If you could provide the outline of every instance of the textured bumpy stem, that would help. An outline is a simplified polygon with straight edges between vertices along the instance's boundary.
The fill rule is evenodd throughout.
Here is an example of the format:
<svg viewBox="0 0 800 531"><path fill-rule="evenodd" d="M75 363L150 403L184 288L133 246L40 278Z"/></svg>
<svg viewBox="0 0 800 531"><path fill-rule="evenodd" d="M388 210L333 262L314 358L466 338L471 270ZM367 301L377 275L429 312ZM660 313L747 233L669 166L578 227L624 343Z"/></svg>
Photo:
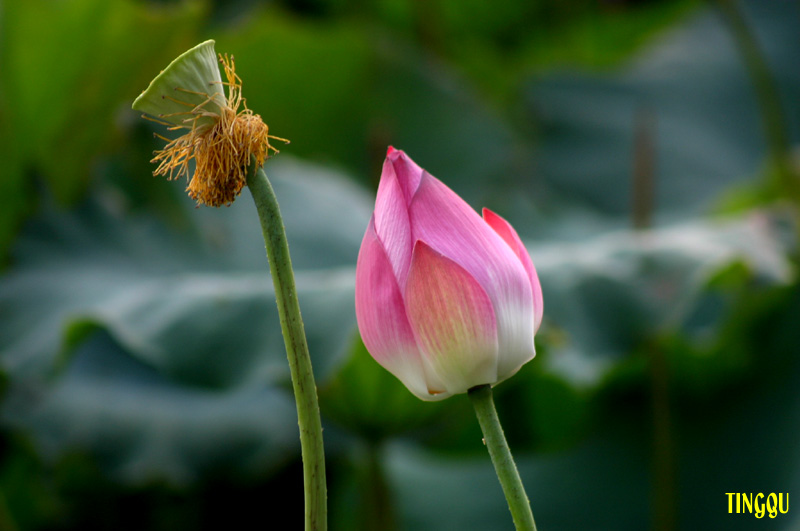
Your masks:
<svg viewBox="0 0 800 531"><path fill-rule="evenodd" d="M255 202L260 220L276 296L283 336L289 362L297 409L304 474L305 504L305 531L323 531L327 529L327 495L323 440L317 393L312 367L298 301L288 245L278 203L271 185L264 172L255 162L251 162L247 178L247 184Z"/></svg>
<svg viewBox="0 0 800 531"><path fill-rule="evenodd" d="M484 441L489 453L509 506L515 526L518 531L535 531L536 528L529 501L502 429L494 404L491 385L482 385L471 388L468 394L475 409L478 420L484 435Z"/></svg>

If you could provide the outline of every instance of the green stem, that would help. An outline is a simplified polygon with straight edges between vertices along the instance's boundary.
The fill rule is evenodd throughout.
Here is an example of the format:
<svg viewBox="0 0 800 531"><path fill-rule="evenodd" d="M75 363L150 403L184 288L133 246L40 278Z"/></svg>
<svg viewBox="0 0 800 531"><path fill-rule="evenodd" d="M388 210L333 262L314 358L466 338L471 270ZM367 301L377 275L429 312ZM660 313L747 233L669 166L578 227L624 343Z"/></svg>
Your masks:
<svg viewBox="0 0 800 531"><path fill-rule="evenodd" d="M279 206L270 182L262 169L252 162L247 177L247 184L254 199L262 227L287 355L289 362L297 409L304 474L305 510L305 531L323 531L327 529L327 498L323 438L316 387L296 291L289 250Z"/></svg>
<svg viewBox="0 0 800 531"><path fill-rule="evenodd" d="M475 409L478 420L484 435L484 442L488 449L489 453L509 506L515 526L518 531L535 531L536 527L528 498L509 448L494 405L491 385L482 385L471 388L468 394Z"/></svg>
<svg viewBox="0 0 800 531"><path fill-rule="evenodd" d="M374 441L368 442L365 476L362 485L364 489L362 497L363 508L361 510L364 531L393 531L397 528L390 490L382 464L381 455L382 446L380 442Z"/></svg>
<svg viewBox="0 0 800 531"><path fill-rule="evenodd" d="M800 191L791 165L789 133L782 106L778 86L770 70L766 57L736 0L712 0L718 7L723 19L728 25L752 81L761 110L762 119L771 161L782 189L793 200L800 201Z"/></svg>

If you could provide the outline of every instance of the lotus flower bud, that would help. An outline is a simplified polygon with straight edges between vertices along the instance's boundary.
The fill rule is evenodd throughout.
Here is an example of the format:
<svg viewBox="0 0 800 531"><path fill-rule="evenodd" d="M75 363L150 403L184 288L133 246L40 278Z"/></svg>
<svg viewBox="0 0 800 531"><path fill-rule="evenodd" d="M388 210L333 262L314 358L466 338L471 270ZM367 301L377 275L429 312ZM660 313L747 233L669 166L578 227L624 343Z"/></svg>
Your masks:
<svg viewBox="0 0 800 531"><path fill-rule="evenodd" d="M376 361L402 381L410 391L423 400L439 400L483 384L494 384L511 376L535 356L534 335L541 322L543 309L541 288L532 260L514 228L497 214L484 208L482 217L443 183L422 169L403 152L390 147L384 164L373 214L361 245L356 272L355 302L358 325L364 344Z"/></svg>

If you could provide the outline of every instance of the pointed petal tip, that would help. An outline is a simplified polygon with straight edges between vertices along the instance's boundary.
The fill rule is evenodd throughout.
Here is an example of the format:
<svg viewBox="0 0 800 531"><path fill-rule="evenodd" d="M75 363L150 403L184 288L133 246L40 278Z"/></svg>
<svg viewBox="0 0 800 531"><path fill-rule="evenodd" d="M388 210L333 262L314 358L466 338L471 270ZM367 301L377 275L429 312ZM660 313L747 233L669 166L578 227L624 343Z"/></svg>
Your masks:
<svg viewBox="0 0 800 531"><path fill-rule="evenodd" d="M510 225L504 218L490 209L486 207L482 207L481 214L484 220L497 232L497 228L494 228L500 225Z"/></svg>
<svg viewBox="0 0 800 531"><path fill-rule="evenodd" d="M395 178L399 183L407 204L409 204L420 182L421 174L423 170L402 150L389 146L382 170L381 181L387 178Z"/></svg>
<svg viewBox="0 0 800 531"><path fill-rule="evenodd" d="M409 165L418 166L408 155L403 149L398 149L391 145L387 148L386 159L394 163L401 161Z"/></svg>

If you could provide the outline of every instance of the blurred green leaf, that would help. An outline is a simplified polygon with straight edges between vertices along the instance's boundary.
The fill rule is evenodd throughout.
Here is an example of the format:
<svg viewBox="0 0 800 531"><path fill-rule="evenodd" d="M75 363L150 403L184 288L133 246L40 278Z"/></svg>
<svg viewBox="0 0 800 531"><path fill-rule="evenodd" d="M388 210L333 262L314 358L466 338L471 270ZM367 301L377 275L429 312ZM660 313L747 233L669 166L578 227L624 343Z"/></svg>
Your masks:
<svg viewBox="0 0 800 531"><path fill-rule="evenodd" d="M0 155L5 162L2 199L12 207L1 209L9 220L0 219L0 244L9 243L8 235L24 212L30 188L25 182L33 173L43 175L55 196L63 201L76 201L85 189L96 157L110 146L119 125L119 114L146 85L150 78L173 57L193 44L200 23L206 11L205 2L197 0L162 7L130 0L82 0L66 2L33 0L3 3L0 18L0 63L2 70L0 117Z"/></svg>
<svg viewBox="0 0 800 531"><path fill-rule="evenodd" d="M349 167L363 168L363 149L365 141L365 123L368 113L364 98L367 94L371 56L370 46L364 34L355 26L347 24L334 25L291 18L275 9L258 9L242 22L216 36L218 52L234 54L236 60L237 72L243 79L243 92L249 107L262 116L273 134L291 140L292 144L286 149L294 154L319 159L332 159Z"/></svg>
<svg viewBox="0 0 800 531"><path fill-rule="evenodd" d="M320 401L323 415L374 443L394 435L404 435L414 431L442 412L441 402L437 403L424 402L416 397L395 377L376 362L369 354L359 337L348 360L337 373L320 391Z"/></svg>
<svg viewBox="0 0 800 531"><path fill-rule="evenodd" d="M78 217L49 211L34 225L15 253L18 265L4 280L0 289L0 310L9 316L3 321L4 365L15 374L39 374L52 364L67 331L67 340L90 322L106 328L129 352L168 375L198 385L226 387L246 382L285 381L288 371L260 230L252 201L245 194L234 206L220 210L190 210L191 229L181 236L148 218L135 220L96 204L87 206ZM354 313L340 310L353 305L351 271L337 269L353 262L370 212L365 195L333 173L283 159L269 165L285 216L294 262L298 270L298 288L315 366L323 377L348 349L355 324ZM304 214L310 210L316 213L312 220ZM194 206L186 197L184 207Z"/></svg>
<svg viewBox="0 0 800 531"><path fill-rule="evenodd" d="M29 183L25 183L25 175L16 136L2 125L8 123L7 113L3 109L2 87L0 87L0 146L4 146L0 153L3 158L3 175L0 179L0 271L5 264L7 252L22 223L23 218L28 212L30 207L29 190ZM2 85L2 76L0 76L0 85Z"/></svg>
<svg viewBox="0 0 800 531"><path fill-rule="evenodd" d="M3 459L0 468L0 529L12 531L42 527L52 515L62 515L63 508L56 499L48 482L40 477L41 462L32 444L23 437L9 435L4 431L0 448Z"/></svg>
<svg viewBox="0 0 800 531"><path fill-rule="evenodd" d="M246 21L217 36L217 51L234 53L237 60L237 71L242 76L249 107L262 115L274 134L291 139L292 144L285 149L299 155L345 166L352 170L357 179L376 187L384 154L389 144L405 150L424 167L447 182L477 206L485 203L488 195L498 202L512 194L511 186L525 185L513 177L515 168L528 160L517 153L514 134L495 111L459 76L444 63L432 62L429 56L367 26L351 21L337 25L288 17L275 9L264 9Z"/></svg>
<svg viewBox="0 0 800 531"><path fill-rule="evenodd" d="M529 246L542 283L546 308L544 325L537 339L544 342L548 348L547 366L575 385L591 388L601 384L606 376L644 343L665 333L680 331L698 339L715 331L727 306L714 303L718 295L708 289L709 282L732 262L744 263L763 282L779 285L790 282L791 266L785 256L788 245L782 228L782 213L755 212L744 218L717 222L697 221L651 231L619 231L586 241Z"/></svg>
<svg viewBox="0 0 800 531"><path fill-rule="evenodd" d="M256 216L247 196L227 210L194 209L184 197L168 216L171 227L125 208L153 204L151 189L181 191L149 176L148 153L162 142L142 140L154 128L126 109L131 100L170 59L199 41L199 28L218 41L218 50L235 54L249 106L292 145L267 166L283 206L323 408L333 481L353 491L330 499L351 504L340 518L357 521L365 474L363 440L383 439L386 462L403 529L507 529L510 519L467 400L458 396L438 405L419 402L370 358L357 338L352 305L353 267L373 199L332 171L286 159L288 152L347 169L351 177L374 188L387 144L402 148L476 207L487 206L506 216L527 239L545 291L545 323L537 337L538 357L496 390L497 402L542 528L641 529L648 526L650 497L661 489L654 475L650 349L661 351L669 369L681 526L688 528L748 529L753 520L725 514L723 493L732 490L794 491L800 482L793 434L798 424L797 290L780 287L794 275L773 212L757 212L726 220L698 220L732 184L751 184L765 153L751 87L726 30L712 12L702 8L684 25L666 30L697 3L690 0L647 2L437 2L311 0L215 5L216 13L228 10L224 27L203 2L51 1L4 3L0 15L0 142L4 164L0 187L0 245L11 239L22 215L36 205L39 178L48 180L57 199L75 199L91 179L101 180L91 201L68 214L41 200L44 213L28 226L0 283L0 364L9 381L1 412L5 430L30 434L49 464L58 456L87 454L107 472L140 486L164 479L186 482L217 473L264 475L283 492L288 481L298 481L296 429L284 354ZM248 485L190 492L197 507L164 492L142 491L129 498L80 464L63 468L80 500L58 497L38 464L13 450L1 463L2 494L24 530L58 520L61 527L114 526L132 512L129 528L229 527L242 508L270 499L282 507L295 496L273 497ZM741 4L774 70L795 132L799 84L795 3L747 1ZM629 226L634 147L645 136L655 147L651 170L656 186L655 231L600 233ZM758 191L737 202L752 207L776 196ZM554 69L565 64L592 67L592 74ZM84 520L68 520L76 503L83 506ZM642 116L654 117L648 128L637 130ZM120 129L131 138L115 146Z"/></svg>
<svg viewBox="0 0 800 531"><path fill-rule="evenodd" d="M724 492L794 492L800 485L799 451L794 434L800 420L800 397L796 391L800 362L795 354L800 341L796 324L800 310L798 285L765 289L742 298L725 320L737 333L722 330L718 337L728 349L746 338L744 348L760 357L748 374L720 392L687 394L680 386L671 387L672 421L672 442L676 447L677 507L682 529L753 529L753 514L728 514ZM650 509L653 494L667 486L656 483L650 392L643 381L639 391L628 395L607 396L595 406L594 433L582 443L564 450L533 455L512 446L539 528L638 530L652 525ZM468 460L426 451L405 442L388 448L387 457L390 484L400 505L403 530L453 530L469 528L505 529L511 526L506 504L487 455ZM763 525L778 529L790 529L795 520L789 513ZM501 418L517 413L521 405L508 401L498 407ZM472 442L474 451L484 450L477 433ZM678 382L684 375L677 373L672 381Z"/></svg>
<svg viewBox="0 0 800 531"><path fill-rule="evenodd" d="M695 0L681 0L663 1L647 2L603 3L587 1L574 5L565 5L559 2L539 2L534 18L536 30L531 32L526 43L522 46L527 61L540 67L551 67L578 66L593 68L614 66L663 34L678 22L682 22L702 3Z"/></svg>
<svg viewBox="0 0 800 531"><path fill-rule="evenodd" d="M630 57L681 21L700 3L695 0L674 0L647 2L598 2L590 0L565 3L554 0L519 2L508 0L494 2L443 0L426 9L433 21L427 22L428 32L433 34L439 50L462 69L481 90L506 103L513 101L518 92L520 76L523 72L579 68L586 70L611 69Z"/></svg>
<svg viewBox="0 0 800 531"><path fill-rule="evenodd" d="M247 194L228 209L197 209L187 197L183 203L190 211L191 230L180 235L150 219L132 219L108 206L91 202L75 216L51 210L28 229L15 250L16 266L0 282L0 330L2 362L11 382L2 413L6 422L32 432L50 456L76 446L100 456L105 466L124 478L136 480L161 475L181 481L226 459L240 468L253 459L275 463L296 445L296 418L287 385L288 368L257 215ZM297 284L317 380L324 381L350 351L355 325L352 266L360 240L370 212L367 197L337 174L282 157L268 165L281 204L297 271ZM56 361L63 373L52 375Z"/></svg>
<svg viewBox="0 0 800 531"><path fill-rule="evenodd" d="M647 526L647 448L641 444L641 433L619 423L615 423L602 433L569 452L533 457L512 447L539 529L641 529ZM474 457L458 459L429 453L410 445L397 445L388 449L387 456L390 484L396 495L403 516L400 529L452 531L463 529L505 530L512 527L510 513L480 435L472 439ZM624 511L618 504L625 499Z"/></svg>
<svg viewBox="0 0 800 531"><path fill-rule="evenodd" d="M50 213L18 245L18 266L6 276L0 288L0 309L10 317L2 322L3 362L14 383L4 411L15 424L56 434L53 445L78 444L101 451L105 437L97 418L120 415L120 423L139 413L124 410L83 411L94 399L110 409L116 401L98 394L117 387L133 396L152 385L162 386L165 411L172 392L224 397L287 383L285 356L253 207L245 196L229 209L197 209L191 213L193 232L180 237L147 219L133 222L96 206L75 217ZM659 331L681 326L702 299L708 277L733 259L744 260L764 278L779 283L787 274L781 246L765 214L756 214L748 220L724 223L698 223L646 233L620 233L589 242L531 247L548 301L547 319L540 338L546 348L541 375L526 381L534 391L523 393L522 423L517 431L521 441L532 438L544 447L559 447L579 435L586 420L578 388L596 388L638 342ZM369 438L406 433L439 411L417 400L358 346L354 351L353 265L371 200L336 174L281 158L269 166L284 213L297 269L297 282L314 365L326 399L325 412L343 426ZM96 379L97 366L129 357L156 382L140 389L135 381L109 386ZM447 414L447 445L440 434L436 446L462 447L472 432L467 409L453 402ZM63 376L51 383L45 380L65 340L76 348ZM89 434L75 443L58 419L74 426L75 414ZM45 397L36 410L20 405L32 386ZM548 417L571 401L575 409L555 423ZM123 470L131 455L109 448ZM107 340L89 333L95 325L109 332ZM180 473L189 475L193 460L181 464ZM218 396L197 386L221 389ZM124 445L125 430L114 435ZM185 443L177 434L173 446ZM555 329L567 334L559 341Z"/></svg>
<svg viewBox="0 0 800 531"><path fill-rule="evenodd" d="M532 449L541 452L551 452L572 447L586 436L595 420L594 401L596 397L593 392L580 387L545 368L548 353L539 352L536 361L530 363L513 378L495 390L497 410L507 412L500 419L508 418L509 422L503 425L510 444L519 450Z"/></svg>
<svg viewBox="0 0 800 531"><path fill-rule="evenodd" d="M106 334L96 334L76 351L74 359L62 376L53 382L37 384L30 380L16 380L4 405L4 416L9 423L33 434L39 448L50 461L69 451L79 450L95 457L103 468L118 478L134 483L166 479L180 484L193 480L200 474L223 470L235 471L263 470L280 465L297 451L296 418L293 401L289 393L273 387L252 385L225 392L216 392L178 385L132 357Z"/></svg>
<svg viewBox="0 0 800 531"><path fill-rule="evenodd" d="M548 215L538 225L522 228L521 232L568 237L630 225L634 157L642 157L642 144L652 146L652 153L644 162L654 182L653 219L656 226L711 212L729 187L769 183L766 145L753 87L730 32L711 7L706 7L681 26L663 34L653 46L645 48L616 70L600 74L566 70L534 73L529 80L521 102L527 110L524 118L534 123L540 143L539 177L544 183L545 200L549 200ZM800 86L800 77L793 65L800 61L800 49L788 22L800 16L796 2L744 2L743 10L759 39L780 90L794 95ZM798 99L788 96L783 103L791 131L797 131ZM761 200L774 198L774 194L761 194Z"/></svg>
<svg viewBox="0 0 800 531"><path fill-rule="evenodd" d="M523 141L498 112L494 109L454 70L419 51L407 48L390 41L379 41L377 74L371 90L374 102L371 126L377 139L405 151L422 167L443 181L477 209L484 205L503 204L513 196L526 196L532 193L531 183L519 175L520 171L529 171L531 162Z"/></svg>

